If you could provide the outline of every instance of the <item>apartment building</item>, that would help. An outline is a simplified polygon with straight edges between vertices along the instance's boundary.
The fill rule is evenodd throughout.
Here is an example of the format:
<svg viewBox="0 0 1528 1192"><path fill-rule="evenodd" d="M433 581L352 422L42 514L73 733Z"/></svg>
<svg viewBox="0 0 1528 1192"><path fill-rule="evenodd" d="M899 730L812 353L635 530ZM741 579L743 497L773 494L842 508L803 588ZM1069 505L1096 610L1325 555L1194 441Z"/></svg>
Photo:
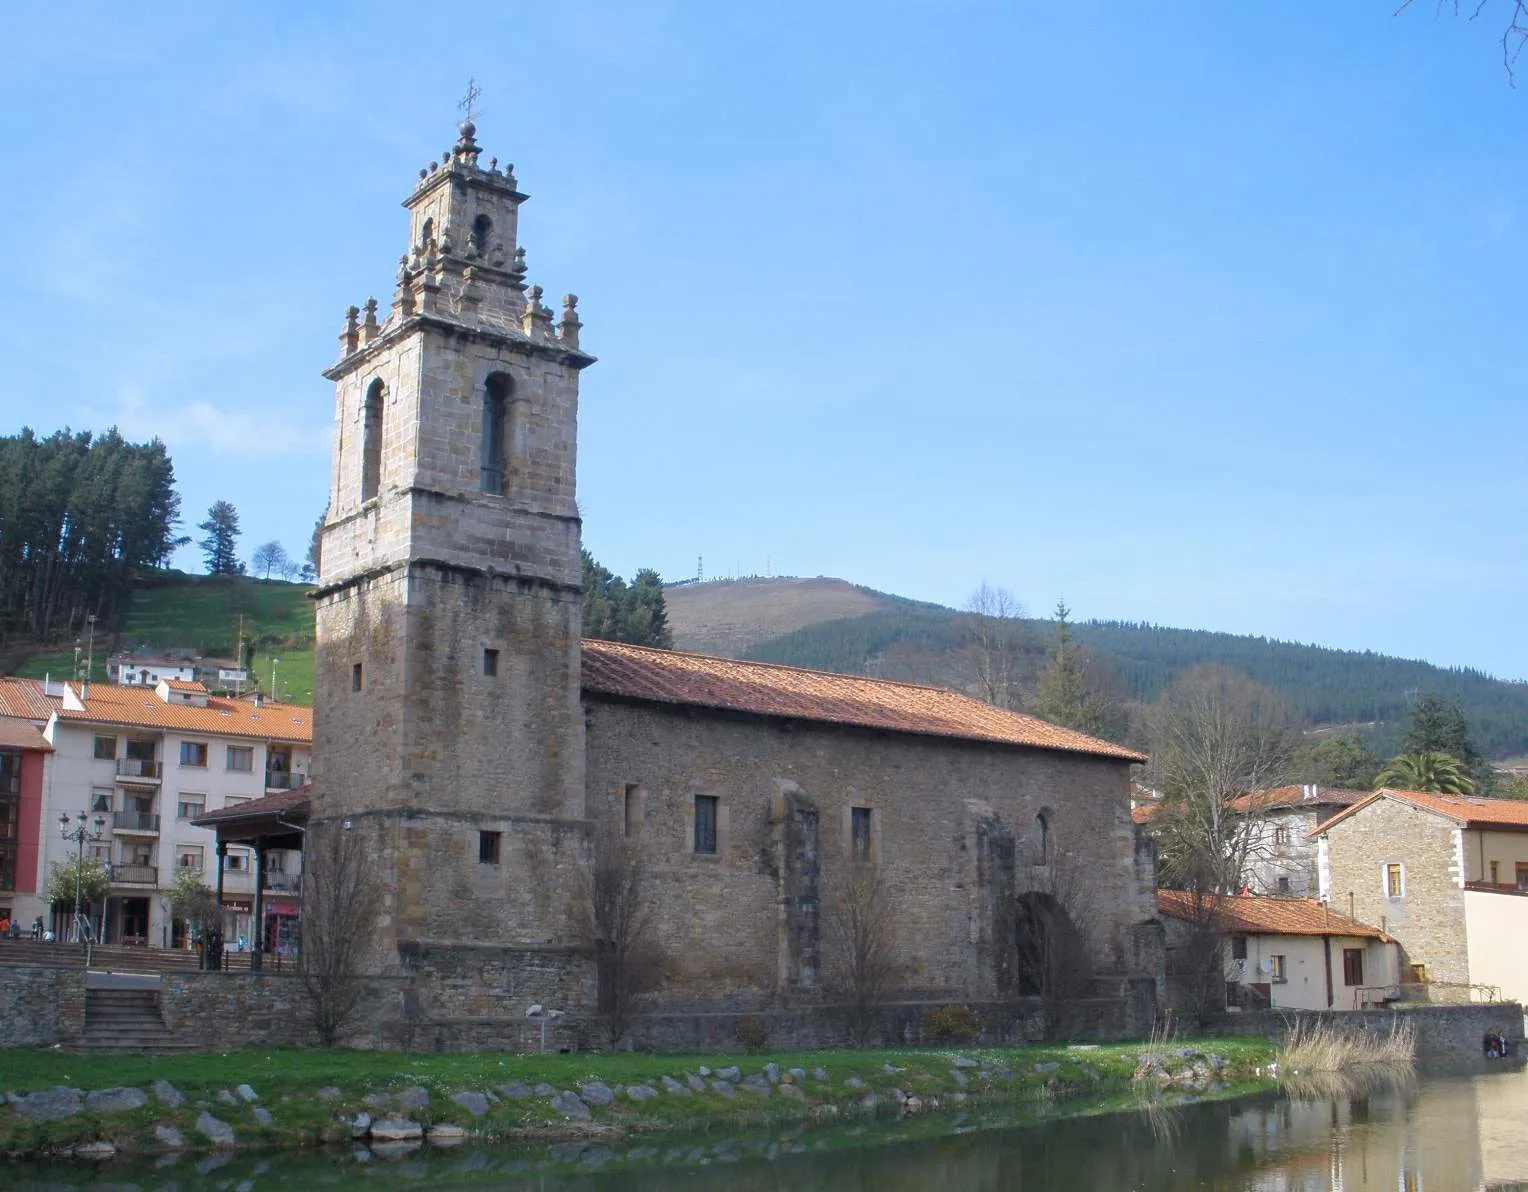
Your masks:
<svg viewBox="0 0 1528 1192"><path fill-rule="evenodd" d="M27 921L39 914L62 931L72 907L50 907L45 900L46 874L71 860L82 844L60 832L60 816L83 817L91 832L82 849L106 863L112 875L112 895L93 911L107 941L182 947L185 929L173 914L166 895L178 872L202 872L209 887L217 886L215 834L192 823L199 816L270 793L299 788L310 768L312 709L277 703L215 697L200 683L164 679L149 689L95 683L84 687L24 680L0 681L0 715L30 720L50 746L43 785L38 892L14 898L13 911ZM267 857L264 937L268 947L279 951L295 932L300 853L276 853ZM224 932L226 941L254 943L254 865L250 849L230 847L224 860Z"/></svg>

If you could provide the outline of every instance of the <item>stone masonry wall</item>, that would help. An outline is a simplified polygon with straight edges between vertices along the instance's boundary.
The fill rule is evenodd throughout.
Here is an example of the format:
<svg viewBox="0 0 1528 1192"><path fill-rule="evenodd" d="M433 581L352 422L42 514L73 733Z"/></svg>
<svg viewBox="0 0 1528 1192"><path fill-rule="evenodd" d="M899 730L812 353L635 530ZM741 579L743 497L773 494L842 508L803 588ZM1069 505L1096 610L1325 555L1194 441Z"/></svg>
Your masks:
<svg viewBox="0 0 1528 1192"><path fill-rule="evenodd" d="M628 796L637 801L632 821L658 909L656 932L666 964L666 982L654 1005L665 1010L740 1011L821 997L832 976L829 955L814 963L840 886L851 871L851 807L871 808L871 853L894 913L904 995L972 1001L999 997L1000 974L993 955L1006 917L994 889L1010 882L1015 893L1047 888L1057 870L1074 869L1099 971L1161 977L1154 895L1141 880L1124 763L1042 750L1024 750L592 699L587 702L589 816L620 835ZM695 796L719 799L717 853L694 852ZM1051 867L1032 866L1035 818L1044 809L1050 816ZM821 912L814 927L809 894L815 883ZM807 849L801 836L814 828L817 840ZM798 871L808 855L817 873Z"/></svg>
<svg viewBox="0 0 1528 1192"><path fill-rule="evenodd" d="M35 965L6 964L0 967L0 1047L39 1047L74 1041L83 1035L85 988L83 969Z"/></svg>
<svg viewBox="0 0 1528 1192"><path fill-rule="evenodd" d="M1423 1064L1438 1064L1482 1057L1482 1038L1487 1031L1496 1031L1513 1041L1514 1055L1524 1055L1523 1006L1514 1002L1499 1003L1361 1010L1284 1013L1279 1012L1229 1013L1211 1017L1204 1022L1204 1033L1211 1035L1263 1036L1281 1041L1297 1023L1311 1025L1322 1023L1346 1033L1385 1039L1396 1026L1409 1022L1416 1030L1416 1056Z"/></svg>
<svg viewBox="0 0 1528 1192"><path fill-rule="evenodd" d="M1391 933L1402 946L1405 964L1425 964L1430 981L1466 984L1469 980L1467 937L1457 827L1444 818L1383 798L1361 812L1330 827L1326 832L1325 862L1331 905L1346 914L1350 906L1356 919ZM1385 865L1397 862L1404 866L1404 896L1389 898L1385 882Z"/></svg>

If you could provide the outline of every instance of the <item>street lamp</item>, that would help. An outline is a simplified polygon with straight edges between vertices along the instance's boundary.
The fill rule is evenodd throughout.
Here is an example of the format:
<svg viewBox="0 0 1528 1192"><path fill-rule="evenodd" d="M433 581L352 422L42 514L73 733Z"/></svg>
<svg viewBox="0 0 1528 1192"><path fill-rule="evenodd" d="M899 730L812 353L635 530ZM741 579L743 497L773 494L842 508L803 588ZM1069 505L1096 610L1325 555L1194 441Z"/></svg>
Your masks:
<svg viewBox="0 0 1528 1192"><path fill-rule="evenodd" d="M272 656L271 663L271 698L273 702L280 702L277 690L276 682L277 676L277 669L280 659Z"/></svg>
<svg viewBox="0 0 1528 1192"><path fill-rule="evenodd" d="M66 812L60 815L60 828L62 839L72 840L77 844L74 913L71 929L71 940L79 943L83 938L88 944L90 932L87 924L82 925L81 917L83 849L85 841L96 843L104 838L106 823L104 816L96 815L91 821L83 810L73 818Z"/></svg>

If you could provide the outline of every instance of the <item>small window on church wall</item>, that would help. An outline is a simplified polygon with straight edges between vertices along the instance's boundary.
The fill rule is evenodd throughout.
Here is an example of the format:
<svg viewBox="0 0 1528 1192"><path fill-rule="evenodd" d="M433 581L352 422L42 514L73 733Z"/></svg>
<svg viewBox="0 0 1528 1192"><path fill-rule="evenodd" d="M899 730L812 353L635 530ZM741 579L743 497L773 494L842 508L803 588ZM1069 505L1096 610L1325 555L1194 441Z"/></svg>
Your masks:
<svg viewBox="0 0 1528 1192"><path fill-rule="evenodd" d="M352 668L352 691L358 692L363 689L363 664L360 662L355 662Z"/></svg>
<svg viewBox="0 0 1528 1192"><path fill-rule="evenodd" d="M512 423L511 382L502 374L492 374L485 383L481 454L481 491L501 496L506 490L506 472L513 430Z"/></svg>
<svg viewBox="0 0 1528 1192"><path fill-rule="evenodd" d="M851 812L851 847L853 859L862 862L872 861L872 809L863 807L852 807Z"/></svg>
<svg viewBox="0 0 1528 1192"><path fill-rule="evenodd" d="M426 218L423 224L421 232L421 245L427 246L434 240L434 223L433 218Z"/></svg>
<svg viewBox="0 0 1528 1192"><path fill-rule="evenodd" d="M479 214L474 221L471 234L471 246L475 254L479 256L486 255L491 246L492 228L492 222L489 216L485 214Z"/></svg>
<svg viewBox="0 0 1528 1192"><path fill-rule="evenodd" d="M1043 810L1036 815L1032 831L1032 864L1038 866L1048 865L1051 851L1051 834L1050 811Z"/></svg>
<svg viewBox="0 0 1528 1192"><path fill-rule="evenodd" d="M502 832L494 831L479 831L479 864L496 865L500 864Z"/></svg>
<svg viewBox="0 0 1528 1192"><path fill-rule="evenodd" d="M361 499L365 501L378 496L380 481L385 389L382 380L373 380L367 391L363 413Z"/></svg>
<svg viewBox="0 0 1528 1192"><path fill-rule="evenodd" d="M499 660L499 650L490 648L486 648L483 652L483 672L485 676L494 677L498 676Z"/></svg>
<svg viewBox="0 0 1528 1192"><path fill-rule="evenodd" d="M696 796L694 803L694 853L715 855L717 851L717 826L718 796Z"/></svg>
<svg viewBox="0 0 1528 1192"><path fill-rule="evenodd" d="M641 789L638 784L625 784L622 793L623 836L632 837L640 834L642 807Z"/></svg>

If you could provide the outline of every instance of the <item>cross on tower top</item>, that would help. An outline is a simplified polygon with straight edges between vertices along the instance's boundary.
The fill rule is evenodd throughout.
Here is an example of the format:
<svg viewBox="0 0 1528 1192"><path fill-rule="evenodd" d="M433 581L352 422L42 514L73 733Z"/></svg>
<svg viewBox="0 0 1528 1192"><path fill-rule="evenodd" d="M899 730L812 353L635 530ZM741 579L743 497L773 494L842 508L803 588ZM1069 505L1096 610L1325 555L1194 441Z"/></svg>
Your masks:
<svg viewBox="0 0 1528 1192"><path fill-rule="evenodd" d="M478 113L476 102L480 97L483 91L475 85L475 79L469 78L466 94L457 106L463 113L463 119L467 122L474 122Z"/></svg>

